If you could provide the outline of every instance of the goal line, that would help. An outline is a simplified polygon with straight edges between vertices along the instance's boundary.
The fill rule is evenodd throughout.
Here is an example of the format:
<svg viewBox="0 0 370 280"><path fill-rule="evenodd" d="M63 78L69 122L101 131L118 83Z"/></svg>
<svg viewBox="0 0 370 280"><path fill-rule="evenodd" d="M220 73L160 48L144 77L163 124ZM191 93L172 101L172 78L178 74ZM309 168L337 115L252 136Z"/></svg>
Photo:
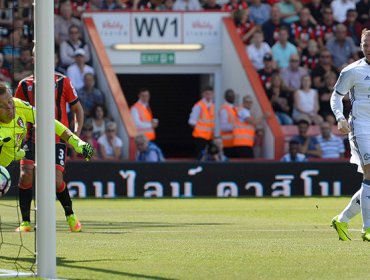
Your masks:
<svg viewBox="0 0 370 280"><path fill-rule="evenodd" d="M13 270L0 269L0 278L8 278L25 277L34 277L37 276L33 273L27 272L21 272Z"/></svg>

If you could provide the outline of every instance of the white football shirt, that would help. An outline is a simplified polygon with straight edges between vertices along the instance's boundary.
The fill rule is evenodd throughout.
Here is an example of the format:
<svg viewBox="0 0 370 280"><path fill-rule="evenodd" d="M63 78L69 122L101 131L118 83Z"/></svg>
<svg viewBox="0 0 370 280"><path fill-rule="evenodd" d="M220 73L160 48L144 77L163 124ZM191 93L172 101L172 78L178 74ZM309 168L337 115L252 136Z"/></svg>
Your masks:
<svg viewBox="0 0 370 280"><path fill-rule="evenodd" d="M362 58L344 68L341 72L337 82L334 87L335 92L343 96L349 92L352 108L350 119L353 135L364 134L370 134L370 66L363 57Z"/></svg>

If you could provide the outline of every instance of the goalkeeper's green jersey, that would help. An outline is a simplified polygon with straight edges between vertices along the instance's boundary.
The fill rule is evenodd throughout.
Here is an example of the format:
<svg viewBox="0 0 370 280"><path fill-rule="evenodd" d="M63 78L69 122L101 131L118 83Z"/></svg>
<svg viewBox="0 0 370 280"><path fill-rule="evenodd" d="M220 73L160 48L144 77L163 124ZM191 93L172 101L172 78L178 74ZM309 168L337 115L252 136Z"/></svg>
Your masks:
<svg viewBox="0 0 370 280"><path fill-rule="evenodd" d="M27 123L35 124L35 111L33 106L28 103L21 100L17 98L13 98L14 102L15 110L15 116L13 120L9 123L0 123L0 137L3 139L10 137L10 141L4 143L0 148L0 165L7 167L11 162L15 160L15 156L17 151L21 148L23 140L26 135L27 131Z"/></svg>

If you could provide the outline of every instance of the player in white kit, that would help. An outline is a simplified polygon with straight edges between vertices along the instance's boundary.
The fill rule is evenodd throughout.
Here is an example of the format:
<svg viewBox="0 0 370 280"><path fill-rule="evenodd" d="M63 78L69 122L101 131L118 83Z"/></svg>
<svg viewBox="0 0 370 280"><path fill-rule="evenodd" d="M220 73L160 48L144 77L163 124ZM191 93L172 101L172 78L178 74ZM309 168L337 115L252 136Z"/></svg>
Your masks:
<svg viewBox="0 0 370 280"><path fill-rule="evenodd" d="M336 84L330 101L332 110L335 115L338 122L338 128L341 133L348 134L351 148L351 157L350 162L358 165L358 171L363 173L363 181L360 190L357 191L345 209L337 216L332 219L332 225L337 232L340 240L351 240L348 234L348 223L351 218L361 212L363 221L362 234L362 240L370 242L370 30L363 29L361 39L361 48L365 57L349 65L342 70ZM344 117L342 99L348 92L352 105L352 110L348 120Z"/></svg>

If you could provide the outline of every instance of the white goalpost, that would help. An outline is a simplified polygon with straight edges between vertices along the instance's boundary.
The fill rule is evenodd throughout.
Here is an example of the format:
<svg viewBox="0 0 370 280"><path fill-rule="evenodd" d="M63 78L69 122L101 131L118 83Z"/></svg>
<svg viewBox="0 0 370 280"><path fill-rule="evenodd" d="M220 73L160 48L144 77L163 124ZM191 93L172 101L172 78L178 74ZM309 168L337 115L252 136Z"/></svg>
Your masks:
<svg viewBox="0 0 370 280"><path fill-rule="evenodd" d="M54 52L54 0L34 0L34 28L35 50L35 103L37 112L36 117L36 144L35 162L36 186L36 226L35 230L36 238L36 265L37 269L36 276L41 278L56 279L56 238L55 183L55 124L54 124L55 112ZM26 272L4 269L0 269L0 278L27 277L33 277L36 275L32 272Z"/></svg>
<svg viewBox="0 0 370 280"><path fill-rule="evenodd" d="M35 0L35 15L34 19L35 25L34 31L35 41L35 71L36 91L35 93L37 114L36 119L36 157L35 163L36 179L36 252L37 277L56 279L56 245L55 190L55 124L54 124L55 112L54 52L54 0Z"/></svg>

